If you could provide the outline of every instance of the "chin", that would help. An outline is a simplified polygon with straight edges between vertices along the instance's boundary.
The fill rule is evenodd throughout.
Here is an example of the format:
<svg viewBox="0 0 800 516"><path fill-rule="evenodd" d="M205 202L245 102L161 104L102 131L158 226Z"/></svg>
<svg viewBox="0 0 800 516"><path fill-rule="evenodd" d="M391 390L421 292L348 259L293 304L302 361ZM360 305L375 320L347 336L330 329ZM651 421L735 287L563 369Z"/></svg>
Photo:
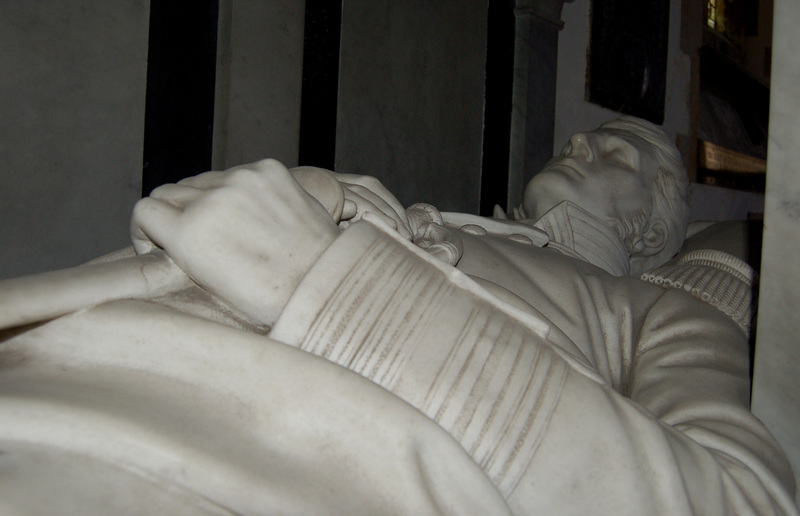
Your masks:
<svg viewBox="0 0 800 516"><path fill-rule="evenodd" d="M531 219L538 220L538 219L562 201L555 201L549 198L539 199L528 199L527 196L523 204L526 216Z"/></svg>
<svg viewBox="0 0 800 516"><path fill-rule="evenodd" d="M548 211L565 200L573 200L575 196L574 186L565 178L561 174L553 173L542 177L542 174L535 176L528 185L524 194L523 203L527 217L538 219Z"/></svg>

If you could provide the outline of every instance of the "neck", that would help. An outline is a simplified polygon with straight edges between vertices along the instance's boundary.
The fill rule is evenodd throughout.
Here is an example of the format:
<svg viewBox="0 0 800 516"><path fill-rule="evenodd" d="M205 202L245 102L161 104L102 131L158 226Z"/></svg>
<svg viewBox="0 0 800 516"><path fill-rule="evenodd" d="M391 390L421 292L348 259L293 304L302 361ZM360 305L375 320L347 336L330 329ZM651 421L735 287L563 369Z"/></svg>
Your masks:
<svg viewBox="0 0 800 516"><path fill-rule="evenodd" d="M613 229L603 221L569 201L564 201L557 205L542 216L534 225L547 233L551 240L548 246L563 253L586 261L616 276L628 275L630 270L630 258L622 240Z"/></svg>

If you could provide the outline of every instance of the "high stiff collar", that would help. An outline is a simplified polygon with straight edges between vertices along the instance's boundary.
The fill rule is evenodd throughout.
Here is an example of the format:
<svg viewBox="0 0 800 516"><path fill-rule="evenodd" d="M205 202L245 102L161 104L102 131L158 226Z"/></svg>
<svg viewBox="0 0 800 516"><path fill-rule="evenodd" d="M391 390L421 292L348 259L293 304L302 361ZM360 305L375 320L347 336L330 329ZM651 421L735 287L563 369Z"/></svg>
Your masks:
<svg viewBox="0 0 800 516"><path fill-rule="evenodd" d="M534 223L534 226L546 232L550 239L547 247L593 264L616 276L628 275L630 271L630 258L622 240L611 227L593 215L568 201L563 201L550 210Z"/></svg>

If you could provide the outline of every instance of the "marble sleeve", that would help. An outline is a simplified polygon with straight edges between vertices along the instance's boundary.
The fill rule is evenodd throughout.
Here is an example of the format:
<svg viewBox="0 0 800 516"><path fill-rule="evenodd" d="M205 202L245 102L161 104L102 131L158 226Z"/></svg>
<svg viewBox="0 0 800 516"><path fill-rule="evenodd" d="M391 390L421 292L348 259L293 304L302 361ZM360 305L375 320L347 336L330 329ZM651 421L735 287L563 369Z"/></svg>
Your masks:
<svg viewBox="0 0 800 516"><path fill-rule="evenodd" d="M694 470L693 476L703 481L706 502L719 508L719 514L751 513L755 514L798 513L793 498L795 485L791 469L781 448L750 410L750 355L748 341L743 331L723 312L678 290L666 289L649 309L640 327L626 394L634 401L644 407L670 429L669 437L678 468L690 479L690 468Z"/></svg>
<svg viewBox="0 0 800 516"><path fill-rule="evenodd" d="M722 481L731 467L686 434L656 419L640 405L616 392L580 358L571 355L548 341L549 322L498 301L456 269L442 264L381 228L362 221L344 232L306 276L270 333L270 337L325 358L367 378L414 406L449 432L482 468L516 513L671 514L711 513L728 514L750 506L755 512L774 506L772 494L759 483L758 493L741 495ZM645 382L658 392L658 377L653 373ZM657 358L644 350L641 357ZM648 389L644 382L635 388Z"/></svg>

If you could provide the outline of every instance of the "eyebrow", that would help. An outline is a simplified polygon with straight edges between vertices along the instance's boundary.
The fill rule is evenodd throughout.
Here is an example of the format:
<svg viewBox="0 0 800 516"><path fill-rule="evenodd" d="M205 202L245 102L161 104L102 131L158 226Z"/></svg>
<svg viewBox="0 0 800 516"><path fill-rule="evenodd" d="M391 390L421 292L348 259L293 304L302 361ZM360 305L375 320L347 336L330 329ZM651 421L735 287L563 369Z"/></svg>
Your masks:
<svg viewBox="0 0 800 516"><path fill-rule="evenodd" d="M634 143L630 141L626 138L621 135L614 133L609 133L610 139L610 143L614 143L616 144L621 142L626 147L634 150L638 150L638 147Z"/></svg>
<svg viewBox="0 0 800 516"><path fill-rule="evenodd" d="M615 146L617 149L611 149L611 151L621 150L625 155L625 162L630 168L638 170L641 165L640 148L633 142L624 136L614 132L609 132L609 137L605 144ZM608 150L601 147L601 151L605 154Z"/></svg>

